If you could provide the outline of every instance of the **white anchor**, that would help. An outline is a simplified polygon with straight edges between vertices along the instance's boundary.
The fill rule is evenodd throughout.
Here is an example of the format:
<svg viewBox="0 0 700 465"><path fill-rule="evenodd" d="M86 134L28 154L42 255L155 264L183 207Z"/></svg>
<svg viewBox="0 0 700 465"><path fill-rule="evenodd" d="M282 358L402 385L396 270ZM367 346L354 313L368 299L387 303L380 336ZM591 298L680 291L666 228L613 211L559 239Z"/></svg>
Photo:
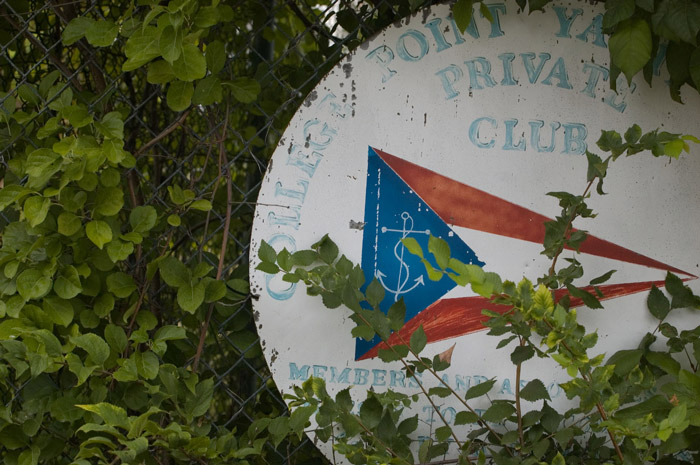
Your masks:
<svg viewBox="0 0 700 465"><path fill-rule="evenodd" d="M394 295L394 300L397 302L400 296L409 292L421 285L424 285L424 278L422 274L413 281L413 285L407 289L406 287L410 279L410 273L409 266L404 262L404 258L405 247L401 240L405 238L410 234L430 234L430 230L418 231L413 231L413 220L409 213L405 211L400 215L403 221L403 229L391 229L384 227L380 228L382 233L391 232L401 233L401 238L396 244L394 248L394 254L399 262L399 268L396 288L392 288L386 285L384 278L388 276L377 268L375 275L384 288L390 293Z"/></svg>

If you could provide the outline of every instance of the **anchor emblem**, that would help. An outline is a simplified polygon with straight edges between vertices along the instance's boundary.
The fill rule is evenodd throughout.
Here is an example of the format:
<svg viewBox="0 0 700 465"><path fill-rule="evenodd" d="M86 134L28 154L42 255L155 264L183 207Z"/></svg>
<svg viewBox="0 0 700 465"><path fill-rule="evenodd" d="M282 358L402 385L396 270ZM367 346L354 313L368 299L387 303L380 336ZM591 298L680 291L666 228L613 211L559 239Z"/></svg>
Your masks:
<svg viewBox="0 0 700 465"><path fill-rule="evenodd" d="M380 228L382 233L400 233L401 235L394 248L394 255L399 262L396 287L392 288L385 283L386 274L377 268L375 275L382 285L389 293L394 295L394 301L398 301L400 296L409 292L424 284L424 278L422 274L417 278L413 280L413 284L407 288L410 280L410 269L404 260L405 247L402 240L412 234L421 234L430 235L430 230L418 231L413 231L413 219L409 213L405 211L400 214L403 221L403 225L402 229L392 229L384 227Z"/></svg>

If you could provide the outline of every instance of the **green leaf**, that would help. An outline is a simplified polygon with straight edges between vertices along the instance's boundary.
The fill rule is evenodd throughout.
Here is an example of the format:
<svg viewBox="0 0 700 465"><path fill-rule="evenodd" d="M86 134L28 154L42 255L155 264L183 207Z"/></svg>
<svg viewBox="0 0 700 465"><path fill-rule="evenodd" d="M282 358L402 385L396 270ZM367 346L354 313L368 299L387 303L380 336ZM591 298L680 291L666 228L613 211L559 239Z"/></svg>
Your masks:
<svg viewBox="0 0 700 465"><path fill-rule="evenodd" d="M598 277L593 279L590 281L590 285L598 285L608 281L612 275L617 271L615 270L611 270Z"/></svg>
<svg viewBox="0 0 700 465"><path fill-rule="evenodd" d="M376 308L379 304L384 298L385 294L385 289L377 279L373 279L371 283L368 286L365 292L366 298L371 306Z"/></svg>
<svg viewBox="0 0 700 465"><path fill-rule="evenodd" d="M152 84L165 84L176 78L171 65L164 60L158 60L150 63L149 62L147 74L147 81Z"/></svg>
<svg viewBox="0 0 700 465"><path fill-rule="evenodd" d="M124 204L124 193L119 187L108 187L97 190L96 199L95 213L104 216L112 216L118 214L121 210Z"/></svg>
<svg viewBox="0 0 700 465"><path fill-rule="evenodd" d="M491 390L494 385L496 381L495 379L491 379L476 385L469 388L465 396L466 400L479 397L486 394Z"/></svg>
<svg viewBox="0 0 700 465"><path fill-rule="evenodd" d="M657 367L660 368L667 373L673 376L677 376L680 371L681 367L679 362L675 360L672 356L667 353L663 352L656 352L650 351L644 355L644 356L648 362Z"/></svg>
<svg viewBox="0 0 700 465"><path fill-rule="evenodd" d="M156 378L158 374L160 363L158 357L151 350L146 352L135 352L133 355L139 375L144 379L148 380L152 380Z"/></svg>
<svg viewBox="0 0 700 465"><path fill-rule="evenodd" d="M172 63L179 58L183 47L183 36L182 29L178 27L177 29L171 25L167 25L162 31L159 38L159 50L161 55L167 62Z"/></svg>
<svg viewBox="0 0 700 465"><path fill-rule="evenodd" d="M360 418L362 422L367 428L372 429L380 424L383 408L378 399L372 395L367 398L362 404L360 408Z"/></svg>
<svg viewBox="0 0 700 465"><path fill-rule="evenodd" d="M194 19L195 25L200 28L207 28L212 26L216 24L220 21L220 16L218 10L215 6L210 6L208 7L201 7L197 13Z"/></svg>
<svg viewBox="0 0 700 465"><path fill-rule="evenodd" d="M164 341L186 339L186 334L185 329L182 327L171 325L166 325L159 328L154 337L154 341Z"/></svg>
<svg viewBox="0 0 700 465"><path fill-rule="evenodd" d="M93 310L97 316L101 318L106 316L113 310L115 302L112 294L108 292L102 292L96 299L93 308Z"/></svg>
<svg viewBox="0 0 700 465"><path fill-rule="evenodd" d="M150 231L156 224L157 220L157 213L155 208L151 206L137 206L131 212L129 218L129 222L134 232L143 233Z"/></svg>
<svg viewBox="0 0 700 465"><path fill-rule="evenodd" d="M61 113L69 122L74 128L80 128L88 125L93 122L93 116L89 112L87 108L83 105L73 105L62 108Z"/></svg>
<svg viewBox="0 0 700 465"><path fill-rule="evenodd" d="M137 288L137 287L132 278L132 277L122 272L111 273L106 279L107 290L115 296L119 298L128 298Z"/></svg>
<svg viewBox="0 0 700 465"><path fill-rule="evenodd" d="M693 294L689 287L684 285L683 281L677 276L669 272L666 277L665 282L666 289L672 297L671 308L676 308L697 307L698 303L697 299Z"/></svg>
<svg viewBox="0 0 700 465"><path fill-rule="evenodd" d="M61 35L63 44L67 46L72 44L84 37L86 32L92 25L95 21L91 18L84 16L78 16L70 21L63 30Z"/></svg>
<svg viewBox="0 0 700 465"><path fill-rule="evenodd" d="M83 290L78 272L73 266L68 265L62 270L56 278L53 288L56 293L60 298L68 300L78 295Z"/></svg>
<svg viewBox="0 0 700 465"><path fill-rule="evenodd" d="M443 270L447 268L450 256L450 250L449 246L446 241L440 238L430 235L429 239L428 248L429 252L433 254L436 260L438 266Z"/></svg>
<svg viewBox="0 0 700 465"><path fill-rule="evenodd" d="M457 0L452 7L452 15L458 28L463 34L467 28L472 20L473 10L473 0Z"/></svg>
<svg viewBox="0 0 700 465"><path fill-rule="evenodd" d="M124 139L123 129L124 131L124 124L121 118L121 114L116 111L108 112L99 122L94 123L99 132L107 139Z"/></svg>
<svg viewBox="0 0 700 465"><path fill-rule="evenodd" d="M291 259L292 265L305 267L310 265L319 259L318 253L312 250L303 250L292 253Z"/></svg>
<svg viewBox="0 0 700 465"><path fill-rule="evenodd" d="M74 337L71 340L74 344L87 352L88 357L84 364L87 366L95 365L100 366L106 361L109 356L110 350L108 344L100 337L93 333L89 333Z"/></svg>
<svg viewBox="0 0 700 465"><path fill-rule="evenodd" d="M104 422L107 426L118 427L127 430L129 429L129 423L126 411L121 407L105 402L95 404L77 405L75 406L79 408L97 414Z"/></svg>
<svg viewBox="0 0 700 465"><path fill-rule="evenodd" d="M238 77L227 83L231 88L232 93L235 98L242 103L251 103L256 100L261 90L260 84L256 80L245 77Z"/></svg>
<svg viewBox="0 0 700 465"><path fill-rule="evenodd" d="M99 47L106 47L112 45L116 39L120 27L111 20L107 19L108 20L102 20L94 21L85 31L85 37L91 45Z"/></svg>
<svg viewBox="0 0 700 465"><path fill-rule="evenodd" d="M168 256L158 263L161 276L168 285L179 288L189 285L192 278L191 274L185 265L173 256Z"/></svg>
<svg viewBox="0 0 700 465"><path fill-rule="evenodd" d="M519 346L515 347L515 348L511 354L511 359L512 363L516 365L520 364L534 356L535 352L533 347L529 345L525 345L523 346Z"/></svg>
<svg viewBox="0 0 700 465"><path fill-rule="evenodd" d="M606 363L606 365L615 365L615 373L620 376L623 376L631 372L639 363L643 354L642 350L635 349L633 350L620 350L611 356Z"/></svg>
<svg viewBox="0 0 700 465"><path fill-rule="evenodd" d="M179 58L172 63L173 71L178 80L190 82L204 77L206 73L206 61L201 51L193 44L188 43L184 44Z"/></svg>
<svg viewBox="0 0 700 465"><path fill-rule="evenodd" d="M411 335L409 343L411 349L414 353L419 354L423 350L427 343L427 338L422 325L420 325Z"/></svg>
<svg viewBox="0 0 700 465"><path fill-rule="evenodd" d="M468 411L461 411L456 414L455 420L455 425L463 425L476 423L479 421L479 417L475 413Z"/></svg>
<svg viewBox="0 0 700 465"><path fill-rule="evenodd" d="M89 239L100 249L106 244L112 240L112 231L109 225L105 221L98 220L87 223L86 228L86 233Z"/></svg>
<svg viewBox="0 0 700 465"><path fill-rule="evenodd" d="M695 45L697 35L700 30L700 5L691 0L661 0L652 16L652 22L655 32L661 36L674 41L681 41Z"/></svg>
<svg viewBox="0 0 700 465"><path fill-rule="evenodd" d="M203 303L205 296L205 287L204 283L200 282L198 284L190 283L178 288L177 297L177 301L182 309L190 313L194 313L197 308Z"/></svg>
<svg viewBox="0 0 700 465"><path fill-rule="evenodd" d="M42 272L36 269L31 268L25 270L17 276L16 282L17 290L24 300L39 299L48 293L51 288L52 282L50 278L46 276L44 276Z"/></svg>
<svg viewBox="0 0 700 465"><path fill-rule="evenodd" d="M482 416L482 420L497 423L498 423L504 420L511 415L516 411L515 407L511 404L505 401L496 400L492 402L491 406L486 410Z"/></svg>
<svg viewBox="0 0 700 465"><path fill-rule="evenodd" d="M390 326L392 330L397 331L403 327L405 318L406 311L406 307L403 299L400 299L391 305L388 311L387 315L390 321Z"/></svg>
<svg viewBox="0 0 700 465"><path fill-rule="evenodd" d="M544 399L547 400L551 400L550 396L545 386L540 379L535 379L527 383L525 387L520 390L520 397L527 401L533 402Z"/></svg>
<svg viewBox="0 0 700 465"><path fill-rule="evenodd" d="M606 11L603 18L603 28L608 29L629 18L635 13L635 0L606 0L605 5Z"/></svg>
<svg viewBox="0 0 700 465"><path fill-rule="evenodd" d="M168 106L174 111L182 111L186 109L191 105L192 97L194 93L194 88L192 82L176 81L170 84L168 89L166 98Z"/></svg>
<svg viewBox="0 0 700 465"><path fill-rule="evenodd" d="M66 327L73 321L74 315L74 309L70 302L56 297L45 297L42 302L42 307L51 320L53 322L58 325Z"/></svg>
<svg viewBox="0 0 700 465"><path fill-rule="evenodd" d="M147 63L160 55L159 42L160 37L158 28L151 26L147 26L138 30L131 35L125 45L125 53L128 59L122 66L123 71L131 71Z"/></svg>
<svg viewBox="0 0 700 465"><path fill-rule="evenodd" d="M225 47L223 43L217 39L208 43L205 50L205 56L207 67L212 74L216 74L223 69L226 61Z"/></svg>
<svg viewBox="0 0 700 465"><path fill-rule="evenodd" d="M654 285L651 290L648 296L647 301L647 306L651 314L657 319L662 320L666 317L670 310L670 303L664 294Z"/></svg>
<svg viewBox="0 0 700 465"><path fill-rule="evenodd" d="M58 217L57 222L57 229L59 233L66 236L70 236L76 233L81 229L82 225L81 219L72 213L67 212L63 211Z"/></svg>
<svg viewBox="0 0 700 465"><path fill-rule="evenodd" d="M290 416L289 426L292 431L300 435L304 432L303 431L308 424L309 420L316 410L316 406L310 405L298 407L293 410Z"/></svg>
<svg viewBox="0 0 700 465"><path fill-rule="evenodd" d="M126 334L123 328L120 327L113 324L108 324L105 328L104 333L105 339L108 344L114 351L118 353L122 353L126 349L128 342Z"/></svg>
<svg viewBox="0 0 700 465"><path fill-rule="evenodd" d="M134 247L133 243L127 241L125 242L118 239L113 239L107 246L107 251L108 255L112 261L116 263L120 261L126 260L134 251Z"/></svg>
<svg viewBox="0 0 700 465"><path fill-rule="evenodd" d="M652 46L652 42L651 31L646 21L639 19L635 19L625 21L619 25L617 29L612 35L609 40L609 48L612 61L625 75L628 81L631 82L633 76L641 70L651 58Z"/></svg>
<svg viewBox="0 0 700 465"><path fill-rule="evenodd" d="M50 205L50 199L39 196L32 196L25 200L23 208L23 212L25 216L29 221L29 224L34 227L42 223L46 219Z"/></svg>

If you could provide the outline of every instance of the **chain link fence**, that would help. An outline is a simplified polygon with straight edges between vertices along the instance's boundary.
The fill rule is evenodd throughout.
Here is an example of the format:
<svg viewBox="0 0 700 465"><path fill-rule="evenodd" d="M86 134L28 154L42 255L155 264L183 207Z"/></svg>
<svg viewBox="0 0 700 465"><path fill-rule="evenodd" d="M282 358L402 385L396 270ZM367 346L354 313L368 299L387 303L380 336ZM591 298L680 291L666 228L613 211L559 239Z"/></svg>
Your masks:
<svg viewBox="0 0 700 465"><path fill-rule="evenodd" d="M386 0L229 0L233 19L210 30L208 40L215 38L225 47L227 59L224 70L233 78L248 77L261 84L260 96L249 104L234 100L215 105L194 106L176 113L166 105L166 86L148 81L145 68L123 73L125 32L130 27L128 13L136 16L147 2L124 3L114 2L0 0L0 107L6 116L14 111L15 96L30 92L26 85L43 86L64 83L35 114L26 114L26 119L37 118L69 89L76 100L100 111L118 111L125 116L125 149L135 156L135 166L126 173L129 189L126 204L167 206L170 188L190 188L198 198L210 199L214 209L199 216L199 220L160 231L161 241L169 243L183 262L193 265L203 260L215 268L222 259L224 277L240 298L234 306L214 308L200 360L192 358L197 345L196 338L184 339L178 351L168 351L168 357L178 366L199 363L202 376L215 378L215 394L210 419L215 428L242 429L259 415L284 414L286 407L274 385L262 355L247 287L249 238L257 193L268 161L289 120L303 98L343 55L374 33L426 2ZM115 22L121 31L111 46L95 49L84 38L67 47L61 39L69 21L82 17ZM0 183L4 178L19 140L33 141L32 125L12 125L6 117L0 124ZM150 309L159 319L197 325L190 315L173 312L174 302L167 288L157 278L148 291ZM300 463L320 460L318 453L307 441L270 450L275 461ZM143 250L127 263L133 271L157 257L158 250ZM23 386L15 386L15 391L2 393L5 406L23 394ZM0 218L2 227L17 218L6 212Z"/></svg>

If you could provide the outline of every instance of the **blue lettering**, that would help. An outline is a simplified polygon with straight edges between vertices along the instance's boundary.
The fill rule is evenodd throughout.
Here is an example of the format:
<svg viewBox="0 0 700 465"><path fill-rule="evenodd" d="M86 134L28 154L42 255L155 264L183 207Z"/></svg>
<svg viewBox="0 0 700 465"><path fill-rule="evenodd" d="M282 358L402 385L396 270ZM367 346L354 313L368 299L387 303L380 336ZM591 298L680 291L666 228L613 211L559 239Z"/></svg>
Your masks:
<svg viewBox="0 0 700 465"><path fill-rule="evenodd" d="M321 109L328 106L328 111L331 116L336 116L344 119L348 114L352 114L352 106L348 104L341 105L334 102L336 95L332 93L328 93L320 102L318 106Z"/></svg>
<svg viewBox="0 0 700 465"><path fill-rule="evenodd" d="M540 53L539 56L540 61L536 69L534 66L533 60L535 57L535 53L521 53L522 60L528 75L529 82L532 84L536 83L541 73L545 63L552 57L549 53Z"/></svg>
<svg viewBox="0 0 700 465"><path fill-rule="evenodd" d="M503 394L508 393L506 394L514 395L514 394L511 388L511 383L510 381L507 377L503 382L502 386L499 392L499 393Z"/></svg>
<svg viewBox="0 0 700 465"><path fill-rule="evenodd" d="M419 387L419 383L416 379L420 380L422 379L423 373L421 373L415 372L413 376L409 378L409 382L408 386L411 387L415 387L415 388Z"/></svg>
<svg viewBox="0 0 700 465"><path fill-rule="evenodd" d="M298 168L305 172L309 177L313 176L322 157L321 153L314 151L310 156L301 151L301 147L295 144L291 149L287 161L287 165L293 166Z"/></svg>
<svg viewBox="0 0 700 465"><path fill-rule="evenodd" d="M506 128L505 143L503 147L504 150L516 150L523 151L526 149L526 145L524 135L521 135L519 140L517 144L513 145L513 134L515 127L518 123L518 119L508 119L504 121Z"/></svg>
<svg viewBox="0 0 700 465"><path fill-rule="evenodd" d="M305 180L297 180L297 186L301 187L299 190L284 188L281 182L277 181L275 185L275 196L278 197L282 196L297 200L301 203L303 203L308 189L309 183Z"/></svg>
<svg viewBox="0 0 700 465"><path fill-rule="evenodd" d="M548 391L550 395L551 398L555 398L561 395L562 389L557 383L553 382L548 387Z"/></svg>
<svg viewBox="0 0 700 465"><path fill-rule="evenodd" d="M355 368L355 376L354 383L352 384L359 385L364 385L368 383L369 370L360 368Z"/></svg>
<svg viewBox="0 0 700 465"><path fill-rule="evenodd" d="M623 113L627 106L626 100L627 95L634 93L636 89L636 84L632 81L628 87L626 80L622 74L618 76L617 83L617 92L609 90L607 94L603 99L604 102L617 111ZM627 91L621 91L623 87L627 87Z"/></svg>
<svg viewBox="0 0 700 465"><path fill-rule="evenodd" d="M453 423L456 416L456 410L452 407L447 407L441 412L444 419L447 424L451 424Z"/></svg>
<svg viewBox="0 0 700 465"><path fill-rule="evenodd" d="M565 64L563 57L560 57L555 63L546 79L542 81L542 84L551 85L552 78L556 78L559 82L556 87L567 89L572 89L572 85L570 84Z"/></svg>
<svg viewBox="0 0 700 465"><path fill-rule="evenodd" d="M380 369L372 369L373 378L372 382L372 386L385 386L386 384L385 378L386 374L386 370Z"/></svg>
<svg viewBox="0 0 700 465"><path fill-rule="evenodd" d="M371 51L367 54L366 58L372 61L379 66L382 77L382 82L386 82L397 73L396 71L389 68L389 65L394 58L394 52L388 47L383 45Z"/></svg>
<svg viewBox="0 0 700 465"><path fill-rule="evenodd" d="M560 126L560 122L554 122L550 123L551 133L550 142L548 146L542 146L540 143L540 129L544 126L544 122L539 120L531 121L530 120L529 124L531 128L531 133L530 144L533 148L539 152L552 152L555 147L555 135L556 131Z"/></svg>
<svg viewBox="0 0 700 465"><path fill-rule="evenodd" d="M266 291L272 298L279 301L288 299L295 293L297 283L292 283L286 282L281 279L281 275L266 274ZM277 250L281 250L285 247L289 252L293 252L297 249L295 241L291 236L284 234L277 234L266 240L270 245ZM306 366L307 370L307 375L304 379L308 378L308 366Z"/></svg>
<svg viewBox="0 0 700 465"><path fill-rule="evenodd" d="M471 384L471 380L470 376L467 376L455 375L455 385L456 383L455 390L458 391L462 390L466 391L469 388Z"/></svg>
<svg viewBox="0 0 700 465"><path fill-rule="evenodd" d="M390 372L390 387L397 387L395 386L405 387L405 375L402 371L392 370Z"/></svg>
<svg viewBox="0 0 700 465"><path fill-rule="evenodd" d="M484 89L479 83L479 78L481 78L487 87L493 87L497 84L490 75L491 69L491 64L485 57L478 57L474 59L466 61L465 63L468 69L470 77L470 89ZM477 62L481 66L477 67Z"/></svg>
<svg viewBox="0 0 700 465"><path fill-rule="evenodd" d="M305 142L305 146L318 150L323 150L331 143L337 132L324 123L319 134L320 138L312 137L312 129L322 123L317 119L313 119L306 122L303 130Z"/></svg>
<svg viewBox="0 0 700 465"><path fill-rule="evenodd" d="M563 123L564 131L564 150L561 152L567 154L579 155L585 153L587 148L587 144L585 140L587 135L587 130L585 125L581 123Z"/></svg>
<svg viewBox="0 0 700 465"><path fill-rule="evenodd" d="M560 26L560 30L555 36L565 38L571 38L570 31L573 22L577 16L581 15L583 11L581 9L575 8L572 10L572 14L569 16L567 13L567 8L560 6L553 6L559 20Z"/></svg>
<svg viewBox="0 0 700 465"><path fill-rule="evenodd" d="M592 33L594 37L593 40L593 44L603 48L607 47L603 34L602 25L603 14L598 14L593 20L589 26L580 34L575 37L583 42L588 42L588 36Z"/></svg>
<svg viewBox="0 0 700 465"><path fill-rule="evenodd" d="M500 17L499 13L506 14L506 5L501 3L497 4L489 4L483 3L487 8L491 14L493 21L489 24L491 24L491 32L488 38L493 38L503 36L504 34L500 24Z"/></svg>
<svg viewBox="0 0 700 465"><path fill-rule="evenodd" d="M498 126L496 120L492 118L488 117L482 117L473 121L469 129L469 137L471 142L476 146L480 148L489 148L493 147L495 143L495 139L493 137L487 142L481 142L479 138L480 134L480 125L482 121L490 123L491 127L495 130Z"/></svg>
<svg viewBox="0 0 700 465"><path fill-rule="evenodd" d="M300 222L300 214L299 207L291 206L287 209L292 212L292 215L280 215L274 212L268 212L268 221L273 225L277 225L281 226L290 227L294 229L298 229Z"/></svg>
<svg viewBox="0 0 700 465"><path fill-rule="evenodd" d="M332 366L331 367L331 382L339 383L343 383L350 384L349 377L351 370L350 368L345 368L338 376L337 368Z"/></svg>
<svg viewBox="0 0 700 465"><path fill-rule="evenodd" d="M309 377L309 365L303 365L300 369L294 362L290 362L289 366L290 370L290 380L297 380L295 379L303 380L307 380Z"/></svg>
<svg viewBox="0 0 700 465"><path fill-rule="evenodd" d="M454 87L454 83L463 77L463 71L456 65L452 64L441 70L435 73L440 79L442 85L446 95L446 100L452 99L458 96L459 92Z"/></svg>
<svg viewBox="0 0 700 465"><path fill-rule="evenodd" d="M580 92L592 98L596 98L595 90L597 86L601 76L602 76L604 82L608 80L609 73L608 69L602 66L592 63L584 63L583 69L584 73L589 72L586 87Z"/></svg>
<svg viewBox="0 0 700 465"><path fill-rule="evenodd" d="M438 53L451 47L452 45L446 40L443 32L440 26L442 22L442 18L436 18L424 24L432 34L437 44L437 51Z"/></svg>
<svg viewBox="0 0 700 465"><path fill-rule="evenodd" d="M313 365L313 376L319 378L321 378L325 380L325 374L328 369L328 367L327 366L319 365Z"/></svg>
<svg viewBox="0 0 700 465"><path fill-rule="evenodd" d="M497 57L502 61L503 67L503 72L504 76L500 84L503 86L510 85L517 85L518 81L514 79L513 74L513 62L516 54L510 53L502 53Z"/></svg>
<svg viewBox="0 0 700 465"><path fill-rule="evenodd" d="M411 29L400 36L397 42L396 50L400 58L406 61L416 62L420 60L428 53L429 45L424 34L416 30ZM408 37L412 38L418 46L419 50L415 55L409 51L406 45L406 40Z"/></svg>

